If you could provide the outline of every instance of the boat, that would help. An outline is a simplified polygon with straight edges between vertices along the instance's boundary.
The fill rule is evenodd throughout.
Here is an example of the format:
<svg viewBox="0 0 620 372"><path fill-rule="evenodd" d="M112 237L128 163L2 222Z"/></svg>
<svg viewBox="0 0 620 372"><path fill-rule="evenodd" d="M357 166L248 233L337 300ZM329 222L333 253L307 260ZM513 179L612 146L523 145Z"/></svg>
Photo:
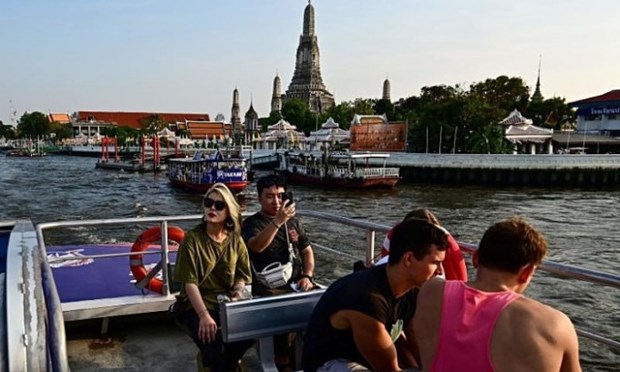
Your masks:
<svg viewBox="0 0 620 372"><path fill-rule="evenodd" d="M180 371L195 370L197 348L175 324L167 311L175 299L168 280L170 276L170 262L174 262L175 247L182 236L179 228L187 230L201 220L202 215L168 216L43 222L35 226L29 219L0 221L0 348L0 371L62 371L125 370ZM257 338L260 354L251 348L243 359L247 371L271 370L273 362L271 336L286 330L302 330L314 305L323 292L316 291L220 304L220 311L227 316L222 319L222 334L228 341L245 338ZM561 284L564 278L569 278L565 284L574 287L577 281L594 283L600 289L620 289L620 275L545 260L539 269L553 274L547 278ZM390 226L313 210L299 210L298 214L305 219L313 219L360 237L386 232ZM318 254L344 265L365 257L374 257L375 239L364 239L364 247L354 257L335 248L341 245L340 236L330 238L327 233L312 243ZM610 336L586 329L577 322L577 331L582 343L586 340L609 350L604 365L613 365L620 343ZM611 318L618 312L608 290L605 294L610 307L607 313ZM592 302L570 301L570 307L590 308ZM458 242L464 253L469 254L476 249L475 245ZM592 362L586 358L582 362L585 371ZM157 234L169 236L156 244ZM152 290L147 289L154 281L161 285ZM136 284L132 273L141 273ZM154 276L161 268L161 280ZM324 273L321 282L332 274ZM581 289L575 296L583 296Z"/></svg>
<svg viewBox="0 0 620 372"><path fill-rule="evenodd" d="M6 156L11 157L44 157L47 155L45 151L28 148L17 148L15 149L11 149L6 152Z"/></svg>
<svg viewBox="0 0 620 372"><path fill-rule="evenodd" d="M155 163L152 159L147 158L146 162L144 164L141 159L134 159L129 161L115 160L110 161L108 160L98 160L94 167L97 169L103 169L124 171L133 172L156 172L165 171L167 168L166 164L159 164Z"/></svg>
<svg viewBox="0 0 620 372"><path fill-rule="evenodd" d="M177 158L172 158L168 159L168 170L167 175L172 186L192 192L200 193L204 193L216 183L223 183L234 192L240 192L246 189L248 185L248 171L245 158L232 155L232 154L225 155L218 150L208 155L204 154L200 151L196 152L193 157Z"/></svg>
<svg viewBox="0 0 620 372"><path fill-rule="evenodd" d="M380 152L363 152L337 151L321 153L317 152L285 152L280 154L280 165L275 171L283 176L289 182L332 188L348 188L359 189L382 188L393 188L400 179L398 167L386 167L386 161L391 154ZM383 160L383 166L371 165L368 161L372 160Z"/></svg>

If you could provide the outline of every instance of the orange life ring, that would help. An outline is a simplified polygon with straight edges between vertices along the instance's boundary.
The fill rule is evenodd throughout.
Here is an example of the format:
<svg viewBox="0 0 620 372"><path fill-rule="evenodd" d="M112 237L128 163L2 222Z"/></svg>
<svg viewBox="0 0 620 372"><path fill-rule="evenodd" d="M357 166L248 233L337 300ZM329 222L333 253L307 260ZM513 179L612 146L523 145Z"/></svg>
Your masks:
<svg viewBox="0 0 620 372"><path fill-rule="evenodd" d="M154 242L161 240L161 229L159 226L153 227L141 233L134 243L131 248L131 252L143 252ZM143 255L130 255L130 268L137 284L148 275L143 262ZM168 239L179 243L183 240L185 233L180 227L170 226L168 229ZM154 292L163 293L163 285L162 280L153 277L145 287L146 288Z"/></svg>

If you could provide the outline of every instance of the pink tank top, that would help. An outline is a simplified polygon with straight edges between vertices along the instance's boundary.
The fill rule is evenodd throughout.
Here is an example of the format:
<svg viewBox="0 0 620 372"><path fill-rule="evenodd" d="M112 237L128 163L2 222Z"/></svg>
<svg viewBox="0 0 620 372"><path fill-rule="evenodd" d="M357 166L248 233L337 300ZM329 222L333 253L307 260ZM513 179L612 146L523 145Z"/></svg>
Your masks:
<svg viewBox="0 0 620 372"><path fill-rule="evenodd" d="M507 291L497 292L483 292L468 286L463 281L445 281L439 337L436 353L430 371L434 372L471 371L481 372L494 371L490 356L490 346L491 338L497 319L504 309L513 301L522 296L516 293Z"/></svg>

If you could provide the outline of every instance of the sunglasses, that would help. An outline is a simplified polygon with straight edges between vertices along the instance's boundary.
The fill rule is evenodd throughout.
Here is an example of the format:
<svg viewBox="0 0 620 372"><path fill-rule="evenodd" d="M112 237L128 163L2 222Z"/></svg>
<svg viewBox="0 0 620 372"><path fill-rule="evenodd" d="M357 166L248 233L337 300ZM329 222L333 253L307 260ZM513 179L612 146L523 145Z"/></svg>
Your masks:
<svg viewBox="0 0 620 372"><path fill-rule="evenodd" d="M214 200L208 197L203 199L203 204L205 208L209 209L214 206L217 211L221 211L225 209L226 208L226 204L224 201L220 200Z"/></svg>

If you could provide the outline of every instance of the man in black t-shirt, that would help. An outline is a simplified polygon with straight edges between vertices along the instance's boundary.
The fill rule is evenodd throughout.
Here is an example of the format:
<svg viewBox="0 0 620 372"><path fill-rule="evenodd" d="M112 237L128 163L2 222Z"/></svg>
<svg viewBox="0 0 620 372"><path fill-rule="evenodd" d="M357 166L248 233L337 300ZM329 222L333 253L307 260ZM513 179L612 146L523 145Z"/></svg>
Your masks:
<svg viewBox="0 0 620 372"><path fill-rule="evenodd" d="M242 233L248 248L253 274L252 289L253 295L266 296L292 292L290 285L295 284L298 291L307 291L314 288L313 274L314 270L314 257L312 248L300 221L295 218L295 204L289 199L287 200L286 186L282 178L275 176L265 176L257 181L258 200L261 206L260 211L244 220ZM294 267L293 274L285 284L275 288L269 288L258 280L256 274L261 272L267 266L277 261L282 264L293 263ZM290 367L289 355L291 351L292 341L292 334L274 336L274 344L275 362L279 369L283 370Z"/></svg>
<svg viewBox="0 0 620 372"><path fill-rule="evenodd" d="M334 371L370 369L377 371L392 371L406 368L419 367L419 354L412 327L415 304L415 289L433 276L444 257L448 242L445 231L433 224L423 220L410 219L394 227L388 264L357 272L337 280L325 292L316 306L310 319L304 340L303 371Z"/></svg>

